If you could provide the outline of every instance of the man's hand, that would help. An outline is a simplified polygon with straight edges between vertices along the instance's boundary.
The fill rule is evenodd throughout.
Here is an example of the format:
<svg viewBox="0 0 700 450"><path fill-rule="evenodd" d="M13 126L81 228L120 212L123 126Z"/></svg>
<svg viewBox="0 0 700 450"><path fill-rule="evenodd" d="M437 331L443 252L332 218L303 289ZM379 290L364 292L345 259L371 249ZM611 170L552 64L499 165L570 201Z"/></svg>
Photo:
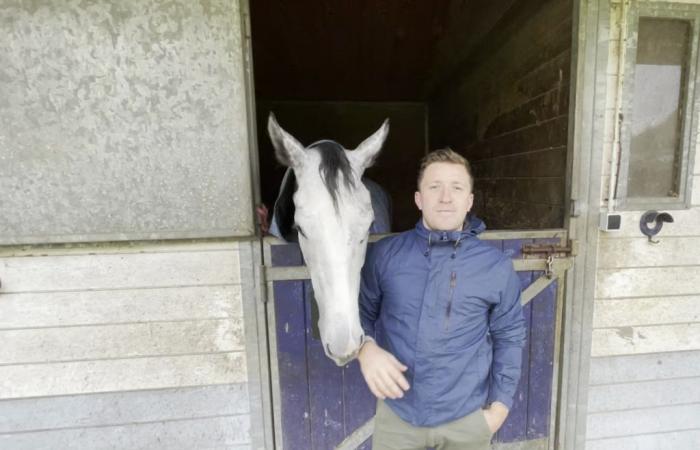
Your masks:
<svg viewBox="0 0 700 450"><path fill-rule="evenodd" d="M496 433L504 423L508 415L509 411L507 407L502 402L495 401L487 408L483 410L484 415L488 425L492 433Z"/></svg>
<svg viewBox="0 0 700 450"><path fill-rule="evenodd" d="M406 371L407 367L402 364L390 353L382 349L374 341L367 341L360 350L358 358L363 376L372 393L378 398L383 399L389 398L394 399L403 397L403 392L409 389L409 385L402 372Z"/></svg>

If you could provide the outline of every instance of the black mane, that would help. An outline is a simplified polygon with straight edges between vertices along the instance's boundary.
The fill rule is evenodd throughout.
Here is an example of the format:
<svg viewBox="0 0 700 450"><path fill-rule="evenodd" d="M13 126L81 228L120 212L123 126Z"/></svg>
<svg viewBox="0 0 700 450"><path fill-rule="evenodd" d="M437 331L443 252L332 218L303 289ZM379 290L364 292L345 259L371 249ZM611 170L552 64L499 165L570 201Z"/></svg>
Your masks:
<svg viewBox="0 0 700 450"><path fill-rule="evenodd" d="M344 149L341 145L333 141L327 140L322 140L311 145L308 149L319 151L321 158L321 162L319 166L319 172L322 179L333 200L336 211L338 211L337 196L339 185L339 175L342 174L345 185L349 188L354 188L351 166Z"/></svg>

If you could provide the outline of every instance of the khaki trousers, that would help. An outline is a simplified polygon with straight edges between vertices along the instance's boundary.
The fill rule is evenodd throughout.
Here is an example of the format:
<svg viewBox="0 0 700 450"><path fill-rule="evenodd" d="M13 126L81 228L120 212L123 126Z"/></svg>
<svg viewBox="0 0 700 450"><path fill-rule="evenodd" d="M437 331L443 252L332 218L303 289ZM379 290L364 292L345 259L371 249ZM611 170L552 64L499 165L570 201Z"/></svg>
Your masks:
<svg viewBox="0 0 700 450"><path fill-rule="evenodd" d="M459 419L434 427L418 427L406 422L394 413L383 401L378 400L372 444L372 450L424 450L428 447L433 447L437 450L487 450L491 448L490 443L493 434L491 432L481 409Z"/></svg>

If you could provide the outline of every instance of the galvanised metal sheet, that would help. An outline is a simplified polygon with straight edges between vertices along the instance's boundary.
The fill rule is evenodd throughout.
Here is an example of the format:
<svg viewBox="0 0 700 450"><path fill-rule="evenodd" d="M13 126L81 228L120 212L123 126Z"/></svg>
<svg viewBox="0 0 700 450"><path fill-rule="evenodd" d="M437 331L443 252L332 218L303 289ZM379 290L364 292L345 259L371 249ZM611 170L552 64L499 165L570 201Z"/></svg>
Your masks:
<svg viewBox="0 0 700 450"><path fill-rule="evenodd" d="M200 2L143 0L138 2L95 1L91 2L9 1L0 8L0 221L0 244L206 237L253 235L243 47L239 3L213 0Z"/></svg>

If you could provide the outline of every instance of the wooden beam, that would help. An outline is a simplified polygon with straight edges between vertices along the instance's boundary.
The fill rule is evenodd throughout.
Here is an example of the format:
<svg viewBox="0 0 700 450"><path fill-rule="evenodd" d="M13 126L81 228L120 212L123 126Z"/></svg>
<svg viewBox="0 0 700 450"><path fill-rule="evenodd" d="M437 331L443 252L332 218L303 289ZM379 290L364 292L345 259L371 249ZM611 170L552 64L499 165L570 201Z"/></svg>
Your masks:
<svg viewBox="0 0 700 450"><path fill-rule="evenodd" d="M307 266L289 266L269 267L265 266L265 277L268 282L273 281L305 280L310 278ZM516 271L544 271L546 267L546 259L514 259L513 264ZM573 258L554 258L552 269L555 274L561 274L572 266L573 262Z"/></svg>

